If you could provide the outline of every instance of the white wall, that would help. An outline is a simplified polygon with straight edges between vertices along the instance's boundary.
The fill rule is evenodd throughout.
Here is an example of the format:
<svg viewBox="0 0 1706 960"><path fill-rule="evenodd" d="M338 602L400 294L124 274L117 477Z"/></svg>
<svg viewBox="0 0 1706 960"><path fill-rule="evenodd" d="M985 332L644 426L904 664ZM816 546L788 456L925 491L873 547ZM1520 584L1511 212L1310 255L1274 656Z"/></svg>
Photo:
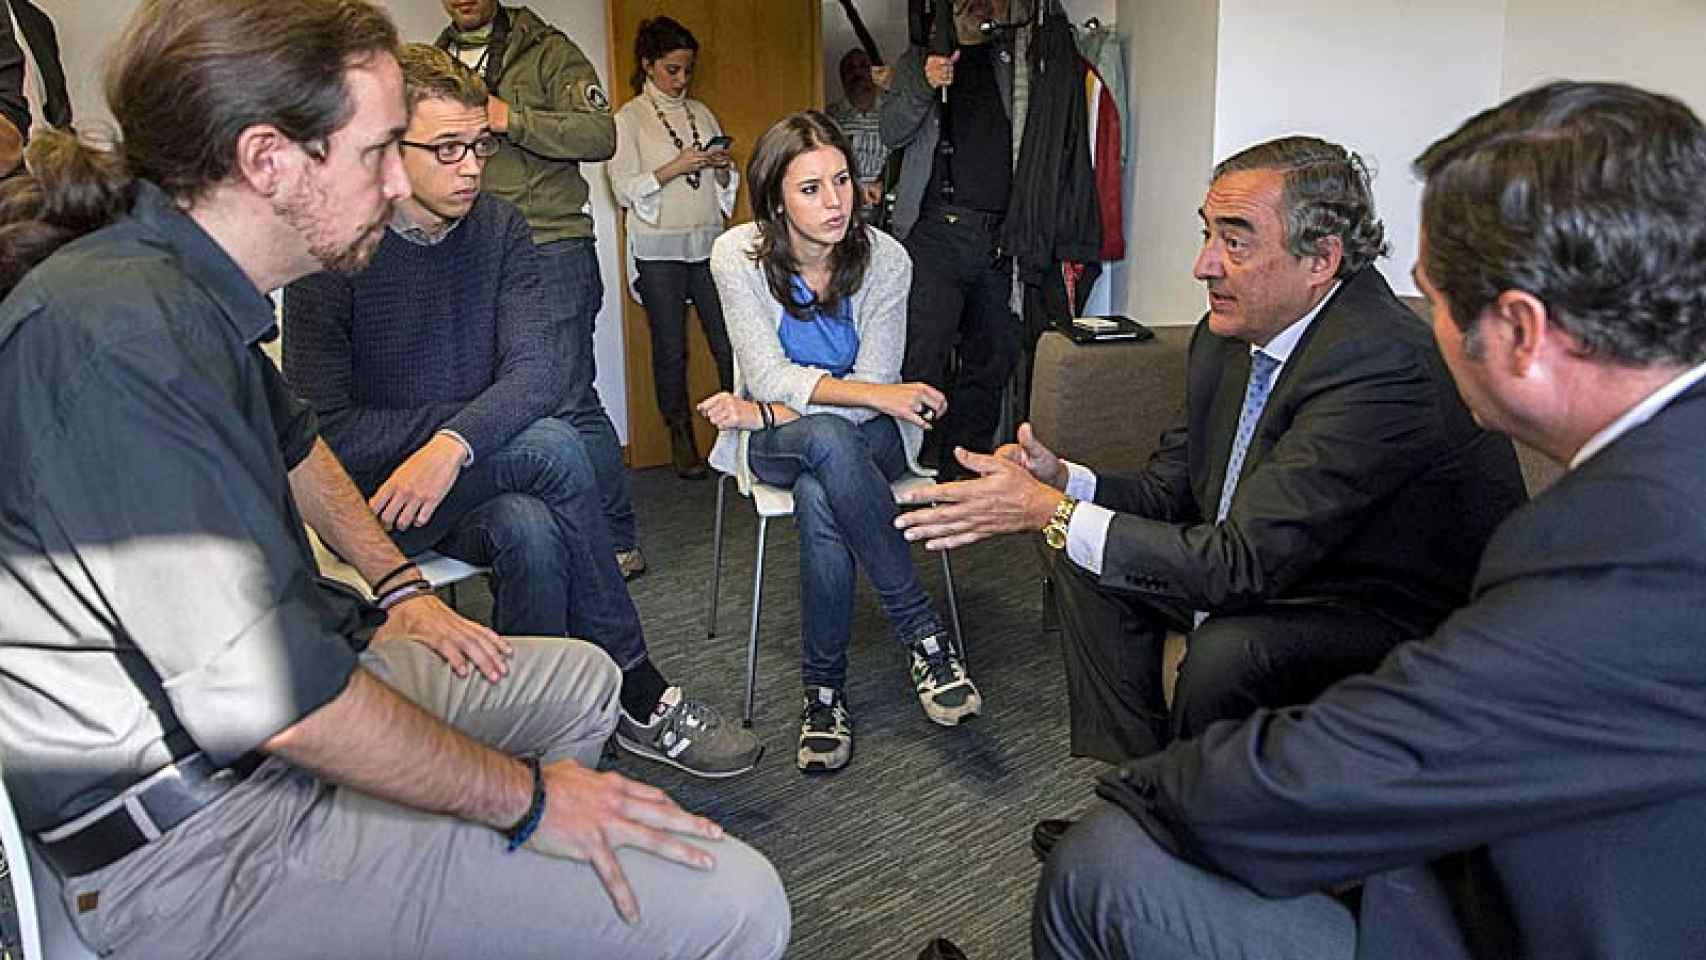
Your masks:
<svg viewBox="0 0 1706 960"><path fill-rule="evenodd" d="M1617 80L1678 97L1699 114L1706 115L1706 72L1698 58L1706 35L1706 5L1697 0L1635 0L1611 5L1597 0L1506 0L1505 45L1500 92L1502 98L1550 79Z"/></svg>
<svg viewBox="0 0 1706 960"><path fill-rule="evenodd" d="M138 0L42 0L41 4L57 24L79 129L112 124L100 90L103 54L139 4ZM619 283L614 207L601 163L582 166L592 187L592 201L602 273L606 281L605 301L595 330L599 389L620 436L626 440L628 433ZM580 46L609 86L608 26L604 4L581 0L530 0L526 5L563 30ZM439 0L381 0L391 11L405 40L431 41L447 21Z"/></svg>
<svg viewBox="0 0 1706 960"><path fill-rule="evenodd" d="M37 4L54 20L58 33L69 93L73 103L75 123L81 131L97 133L111 126L111 117L105 106L101 85L106 49L138 5L137 0L109 0L99 3L76 0L36 0Z"/></svg>
<svg viewBox="0 0 1706 960"><path fill-rule="evenodd" d="M1127 277L1114 299L1124 313L1149 324L1193 323L1204 308L1204 294L1190 276L1197 245L1195 214L1213 161L1218 7L1198 0L1120 0L1117 19L1122 33L1128 37L1128 87L1133 109L1132 162L1128 163L1126 189Z"/></svg>
<svg viewBox="0 0 1706 960"><path fill-rule="evenodd" d="M1138 144L1128 241L1131 283L1115 301L1149 323L1187 322L1202 310L1202 289L1188 274L1198 237L1195 216L1210 164L1250 144L1289 133L1307 132L1340 142L1362 153L1374 166L1376 201L1394 248L1382 268L1399 292L1414 291L1407 273L1415 257L1420 189L1408 168L1416 153L1470 116L1537 82L1556 78L1620 80L1675 95L1706 116L1706 71L1697 66L1699 38L1706 35L1706 5L1696 0L1631 0L1612 7L1594 0L1297 0L1282 5L1266 0L1118 0L1119 23L1132 37ZM1205 76L1213 91L1203 97Z"/></svg>
<svg viewBox="0 0 1706 960"><path fill-rule="evenodd" d="M1133 252L1132 281L1123 300L1129 313L1151 323L1192 323L1204 309L1203 289L1189 274L1200 239L1197 213L1213 163L1257 142L1297 132L1320 136L1359 152L1374 172L1375 201L1392 245L1392 256L1380 266L1399 292L1413 292L1408 273L1416 252L1419 186L1409 171L1410 161L1433 139L1498 98L1505 28L1504 0L1436 0L1426 5L1400 0L1295 0L1282 6L1265 0L1220 0L1216 5L1180 0L1121 0L1120 17L1135 35L1133 74L1138 100L1136 198L1128 246Z"/></svg>
<svg viewBox="0 0 1706 960"><path fill-rule="evenodd" d="M1414 292L1408 273L1415 259L1420 189L1408 165L1432 141L1498 98L1505 21L1503 3L1480 0L1433 0L1425 5L1399 0L1296 0L1280 8L1263 0L1222 0L1214 155L1218 160L1254 143L1292 133L1316 134L1360 153L1374 171L1375 207L1385 222L1393 253L1379 266L1400 292Z"/></svg>

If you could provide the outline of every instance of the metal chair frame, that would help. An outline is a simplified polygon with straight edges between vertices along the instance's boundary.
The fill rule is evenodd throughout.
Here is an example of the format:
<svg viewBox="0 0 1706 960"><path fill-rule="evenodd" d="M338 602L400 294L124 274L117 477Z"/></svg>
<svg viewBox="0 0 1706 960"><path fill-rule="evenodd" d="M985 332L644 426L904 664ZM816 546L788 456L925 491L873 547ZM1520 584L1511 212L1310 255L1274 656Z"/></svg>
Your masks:
<svg viewBox="0 0 1706 960"><path fill-rule="evenodd" d="M751 498L759 519L748 642L743 726L750 727L753 719L756 681L756 658L762 603L768 526L771 519L791 516L795 510L791 491L754 481L751 485ZM734 479L734 474L720 473L718 483L717 509L714 522L712 575L709 594L706 638L715 638L719 601L725 504L728 481ZM953 577L949 550L942 550L940 554L955 650L964 662L966 654ZM931 478L912 475L890 484L897 498L901 493L935 484Z"/></svg>

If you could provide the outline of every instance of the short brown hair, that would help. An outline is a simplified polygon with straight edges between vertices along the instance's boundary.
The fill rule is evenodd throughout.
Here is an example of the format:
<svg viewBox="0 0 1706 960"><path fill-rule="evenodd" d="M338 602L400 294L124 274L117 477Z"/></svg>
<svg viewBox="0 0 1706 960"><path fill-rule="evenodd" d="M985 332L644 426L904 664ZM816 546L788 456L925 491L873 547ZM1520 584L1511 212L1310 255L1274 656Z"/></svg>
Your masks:
<svg viewBox="0 0 1706 960"><path fill-rule="evenodd" d="M404 81L406 102L411 112L424 99L446 99L471 108L484 108L488 101L488 88L478 74L447 52L432 45L423 43L411 43L401 46L397 55Z"/></svg>

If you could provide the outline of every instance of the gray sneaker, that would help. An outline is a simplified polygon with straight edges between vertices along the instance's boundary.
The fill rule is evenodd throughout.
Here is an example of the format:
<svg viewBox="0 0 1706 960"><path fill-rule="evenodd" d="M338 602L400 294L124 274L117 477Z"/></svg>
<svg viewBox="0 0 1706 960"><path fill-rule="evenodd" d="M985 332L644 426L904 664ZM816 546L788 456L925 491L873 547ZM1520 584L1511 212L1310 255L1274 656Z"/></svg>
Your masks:
<svg viewBox="0 0 1706 960"><path fill-rule="evenodd" d="M626 581L631 580L647 571L647 562L641 550L637 547L626 551L616 551L615 556L616 562L622 577Z"/></svg>
<svg viewBox="0 0 1706 960"><path fill-rule="evenodd" d="M830 687L806 686L797 759L798 768L805 772L828 772L840 769L849 762L853 743L851 721L843 694Z"/></svg>
<svg viewBox="0 0 1706 960"><path fill-rule="evenodd" d="M672 765L693 775L706 778L726 778L753 770L762 754L763 747L751 733L725 721L715 709L706 704L685 698L680 687L672 686L665 692L648 723L642 724L621 710L616 735L617 745L634 755Z"/></svg>
<svg viewBox="0 0 1706 960"><path fill-rule="evenodd" d="M936 633L921 639L911 646L911 677L923 708L931 721L944 726L954 726L977 715L981 708L981 696L967 674L962 662L952 649L945 633Z"/></svg>

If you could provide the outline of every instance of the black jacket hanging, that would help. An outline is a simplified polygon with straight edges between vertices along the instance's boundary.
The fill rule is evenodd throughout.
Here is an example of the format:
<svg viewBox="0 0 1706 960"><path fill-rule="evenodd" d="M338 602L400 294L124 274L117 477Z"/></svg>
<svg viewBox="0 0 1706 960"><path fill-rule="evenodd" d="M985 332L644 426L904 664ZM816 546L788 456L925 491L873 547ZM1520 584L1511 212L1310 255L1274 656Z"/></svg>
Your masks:
<svg viewBox="0 0 1706 960"><path fill-rule="evenodd" d="M1095 262L1099 259L1101 223L1091 162L1084 88L1086 70L1075 46L1070 23L1058 4L1051 3L1030 47L1030 93L1025 130L1014 175L1013 189L1002 239L1004 250L1016 258L1021 279L1028 285L1061 284L1060 262Z"/></svg>

